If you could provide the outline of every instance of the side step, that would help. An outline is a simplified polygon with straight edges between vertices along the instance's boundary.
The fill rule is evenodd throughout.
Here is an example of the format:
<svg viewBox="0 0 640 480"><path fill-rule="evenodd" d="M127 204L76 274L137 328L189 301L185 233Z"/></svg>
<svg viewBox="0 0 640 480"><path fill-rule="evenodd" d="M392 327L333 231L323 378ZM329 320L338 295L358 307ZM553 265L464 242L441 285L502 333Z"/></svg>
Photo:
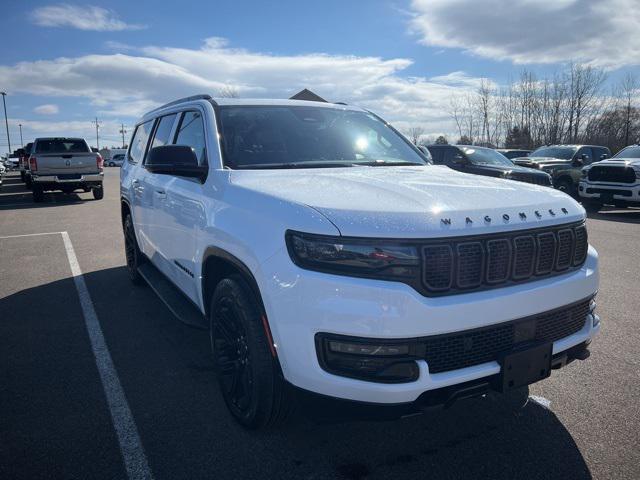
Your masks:
<svg viewBox="0 0 640 480"><path fill-rule="evenodd" d="M196 306L176 287L169 281L165 275L148 261L138 267L138 271L151 288L164 303L168 308L180 321L189 326L201 329L208 330L208 323L204 316Z"/></svg>

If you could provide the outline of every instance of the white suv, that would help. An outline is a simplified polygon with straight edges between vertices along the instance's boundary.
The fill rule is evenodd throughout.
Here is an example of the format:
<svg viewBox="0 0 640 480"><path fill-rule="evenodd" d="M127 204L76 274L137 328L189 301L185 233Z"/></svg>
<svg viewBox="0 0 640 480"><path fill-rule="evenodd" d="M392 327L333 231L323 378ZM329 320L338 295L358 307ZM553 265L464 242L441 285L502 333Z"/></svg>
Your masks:
<svg viewBox="0 0 640 480"><path fill-rule="evenodd" d="M146 114L137 125L121 173L122 216L128 269L133 282L147 281L180 319L209 328L217 377L229 409L241 424L255 429L283 419L295 399L402 415L464 396L517 389L547 377L552 369L588 356L587 346L600 327L593 300L598 287L598 253L588 245L584 209L566 194L540 186L465 174L429 163L424 155L387 123L365 109L339 104L283 100L213 99L206 94L175 101Z"/></svg>

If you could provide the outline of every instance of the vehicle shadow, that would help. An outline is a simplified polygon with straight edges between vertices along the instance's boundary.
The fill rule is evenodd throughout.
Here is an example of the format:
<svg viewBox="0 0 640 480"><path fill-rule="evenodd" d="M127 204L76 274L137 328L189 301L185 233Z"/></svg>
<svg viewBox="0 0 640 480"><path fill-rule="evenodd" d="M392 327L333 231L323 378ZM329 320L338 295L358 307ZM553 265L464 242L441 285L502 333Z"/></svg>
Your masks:
<svg viewBox="0 0 640 480"><path fill-rule="evenodd" d="M0 190L0 210L49 207L81 203L87 200L93 200L90 193L88 193L89 198L81 198L78 192L67 194L60 192L45 192L43 202L37 204L33 200L32 193L20 179L19 175L14 174L12 175L3 177L3 184Z"/></svg>
<svg viewBox="0 0 640 480"><path fill-rule="evenodd" d="M147 286L131 286L124 266L86 273L84 277L114 363L129 403L152 470L157 478L245 478L473 478L511 479L554 478L591 479L591 474L576 442L553 411L530 399L517 406L492 396L462 401L445 410L389 422L346 422L320 425L298 412L283 428L265 432L250 432L240 427L231 419L214 378L207 332L185 326L174 317ZM0 300L0 311L6 324L19 323L26 336L37 329L30 326L40 321L30 305L34 299L54 297L72 288L67 279L21 291ZM34 474L39 465L18 466ZM31 444L17 444L12 449L26 448L25 459ZM23 432L21 440L43 432ZM9 370L13 367L6 357L0 359ZM66 462L65 457L54 458L48 462ZM28 338L14 339L23 342L28 349ZM69 347L63 342L57 348L64 349ZM71 437L56 440L74 442Z"/></svg>
<svg viewBox="0 0 640 480"><path fill-rule="evenodd" d="M626 209L621 209L614 207L603 207L599 212L588 212L588 218L593 219L612 221L627 223L633 223L637 224L640 223L640 209L631 207Z"/></svg>

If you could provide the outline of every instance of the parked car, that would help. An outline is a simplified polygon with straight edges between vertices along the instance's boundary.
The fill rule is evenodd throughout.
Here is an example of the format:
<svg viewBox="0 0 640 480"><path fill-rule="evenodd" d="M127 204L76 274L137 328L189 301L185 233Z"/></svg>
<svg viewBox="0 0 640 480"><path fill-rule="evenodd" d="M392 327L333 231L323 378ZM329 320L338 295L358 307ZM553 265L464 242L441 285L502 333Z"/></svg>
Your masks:
<svg viewBox="0 0 640 480"><path fill-rule="evenodd" d="M0 162L0 188L2 187L3 179L3 177L6 171L6 168L2 162Z"/></svg>
<svg viewBox="0 0 640 480"><path fill-rule="evenodd" d="M113 167L117 166L120 167L122 166L124 160L125 154L115 154L106 162L108 166Z"/></svg>
<svg viewBox="0 0 640 480"><path fill-rule="evenodd" d="M587 346L600 328L593 298L598 289L597 253L587 242L584 209L569 196L533 185L463 174L440 165L431 165L406 138L370 111L351 106L307 101L220 99L199 95L170 103L144 115L136 126L121 174L121 207L127 269L133 283L148 281L182 321L209 328L216 376L230 413L244 426L257 429L281 421L297 396L303 405L332 405L335 410L351 409L380 418L410 414L428 405L448 404L458 398L499 390L508 395L550 375L551 370L588 355Z"/></svg>
<svg viewBox="0 0 640 480"><path fill-rule="evenodd" d="M520 157L526 157L530 155L531 151L532 150L518 149L496 149L496 151L500 153L506 157L511 160L512 159Z"/></svg>
<svg viewBox="0 0 640 480"><path fill-rule="evenodd" d="M538 169L549 173L552 177L554 187L572 196L577 196L578 184L580 180L582 167L611 156L610 150L606 147L589 145L552 145L539 147L527 157L515 158L514 163L521 166Z"/></svg>
<svg viewBox="0 0 640 480"><path fill-rule="evenodd" d="M37 138L34 142L29 160L29 165L32 181L33 198L35 202L43 201L45 191L58 190L68 193L81 189L87 192L92 190L94 198L98 200L103 198L103 159L99 154L92 151L85 140L81 138L56 137L54 138Z"/></svg>
<svg viewBox="0 0 640 480"><path fill-rule="evenodd" d="M511 161L493 149L484 147L459 145L428 145L433 161L437 165L445 165L455 170L467 173L527 182L551 187L551 177L546 173L514 165Z"/></svg>
<svg viewBox="0 0 640 480"><path fill-rule="evenodd" d="M21 180L26 184L27 188L31 188L31 175L29 169L29 164L28 160L32 150L33 143L29 143L20 151L19 164Z"/></svg>
<svg viewBox="0 0 640 480"><path fill-rule="evenodd" d="M619 208L625 208L629 206L640 206L640 145L632 145L623 149L610 159L597 162L583 168L582 173L582 178L579 185L579 195L586 210L597 211L605 204L614 205Z"/></svg>

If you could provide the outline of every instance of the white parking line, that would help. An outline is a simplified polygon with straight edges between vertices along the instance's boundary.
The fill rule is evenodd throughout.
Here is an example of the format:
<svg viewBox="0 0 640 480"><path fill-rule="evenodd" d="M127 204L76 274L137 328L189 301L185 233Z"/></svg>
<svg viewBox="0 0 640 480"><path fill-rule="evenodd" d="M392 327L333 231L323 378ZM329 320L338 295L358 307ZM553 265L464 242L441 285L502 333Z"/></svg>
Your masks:
<svg viewBox="0 0 640 480"><path fill-rule="evenodd" d="M110 354L98 319L68 233L61 232L74 281L80 301L90 341L116 433L129 480L148 479L153 478L138 432L137 428Z"/></svg>
<svg viewBox="0 0 640 480"><path fill-rule="evenodd" d="M54 235L66 233L67 232L45 232L43 233L23 234L18 235L0 236L0 239L8 239L13 238L28 237L35 236L50 235Z"/></svg>

